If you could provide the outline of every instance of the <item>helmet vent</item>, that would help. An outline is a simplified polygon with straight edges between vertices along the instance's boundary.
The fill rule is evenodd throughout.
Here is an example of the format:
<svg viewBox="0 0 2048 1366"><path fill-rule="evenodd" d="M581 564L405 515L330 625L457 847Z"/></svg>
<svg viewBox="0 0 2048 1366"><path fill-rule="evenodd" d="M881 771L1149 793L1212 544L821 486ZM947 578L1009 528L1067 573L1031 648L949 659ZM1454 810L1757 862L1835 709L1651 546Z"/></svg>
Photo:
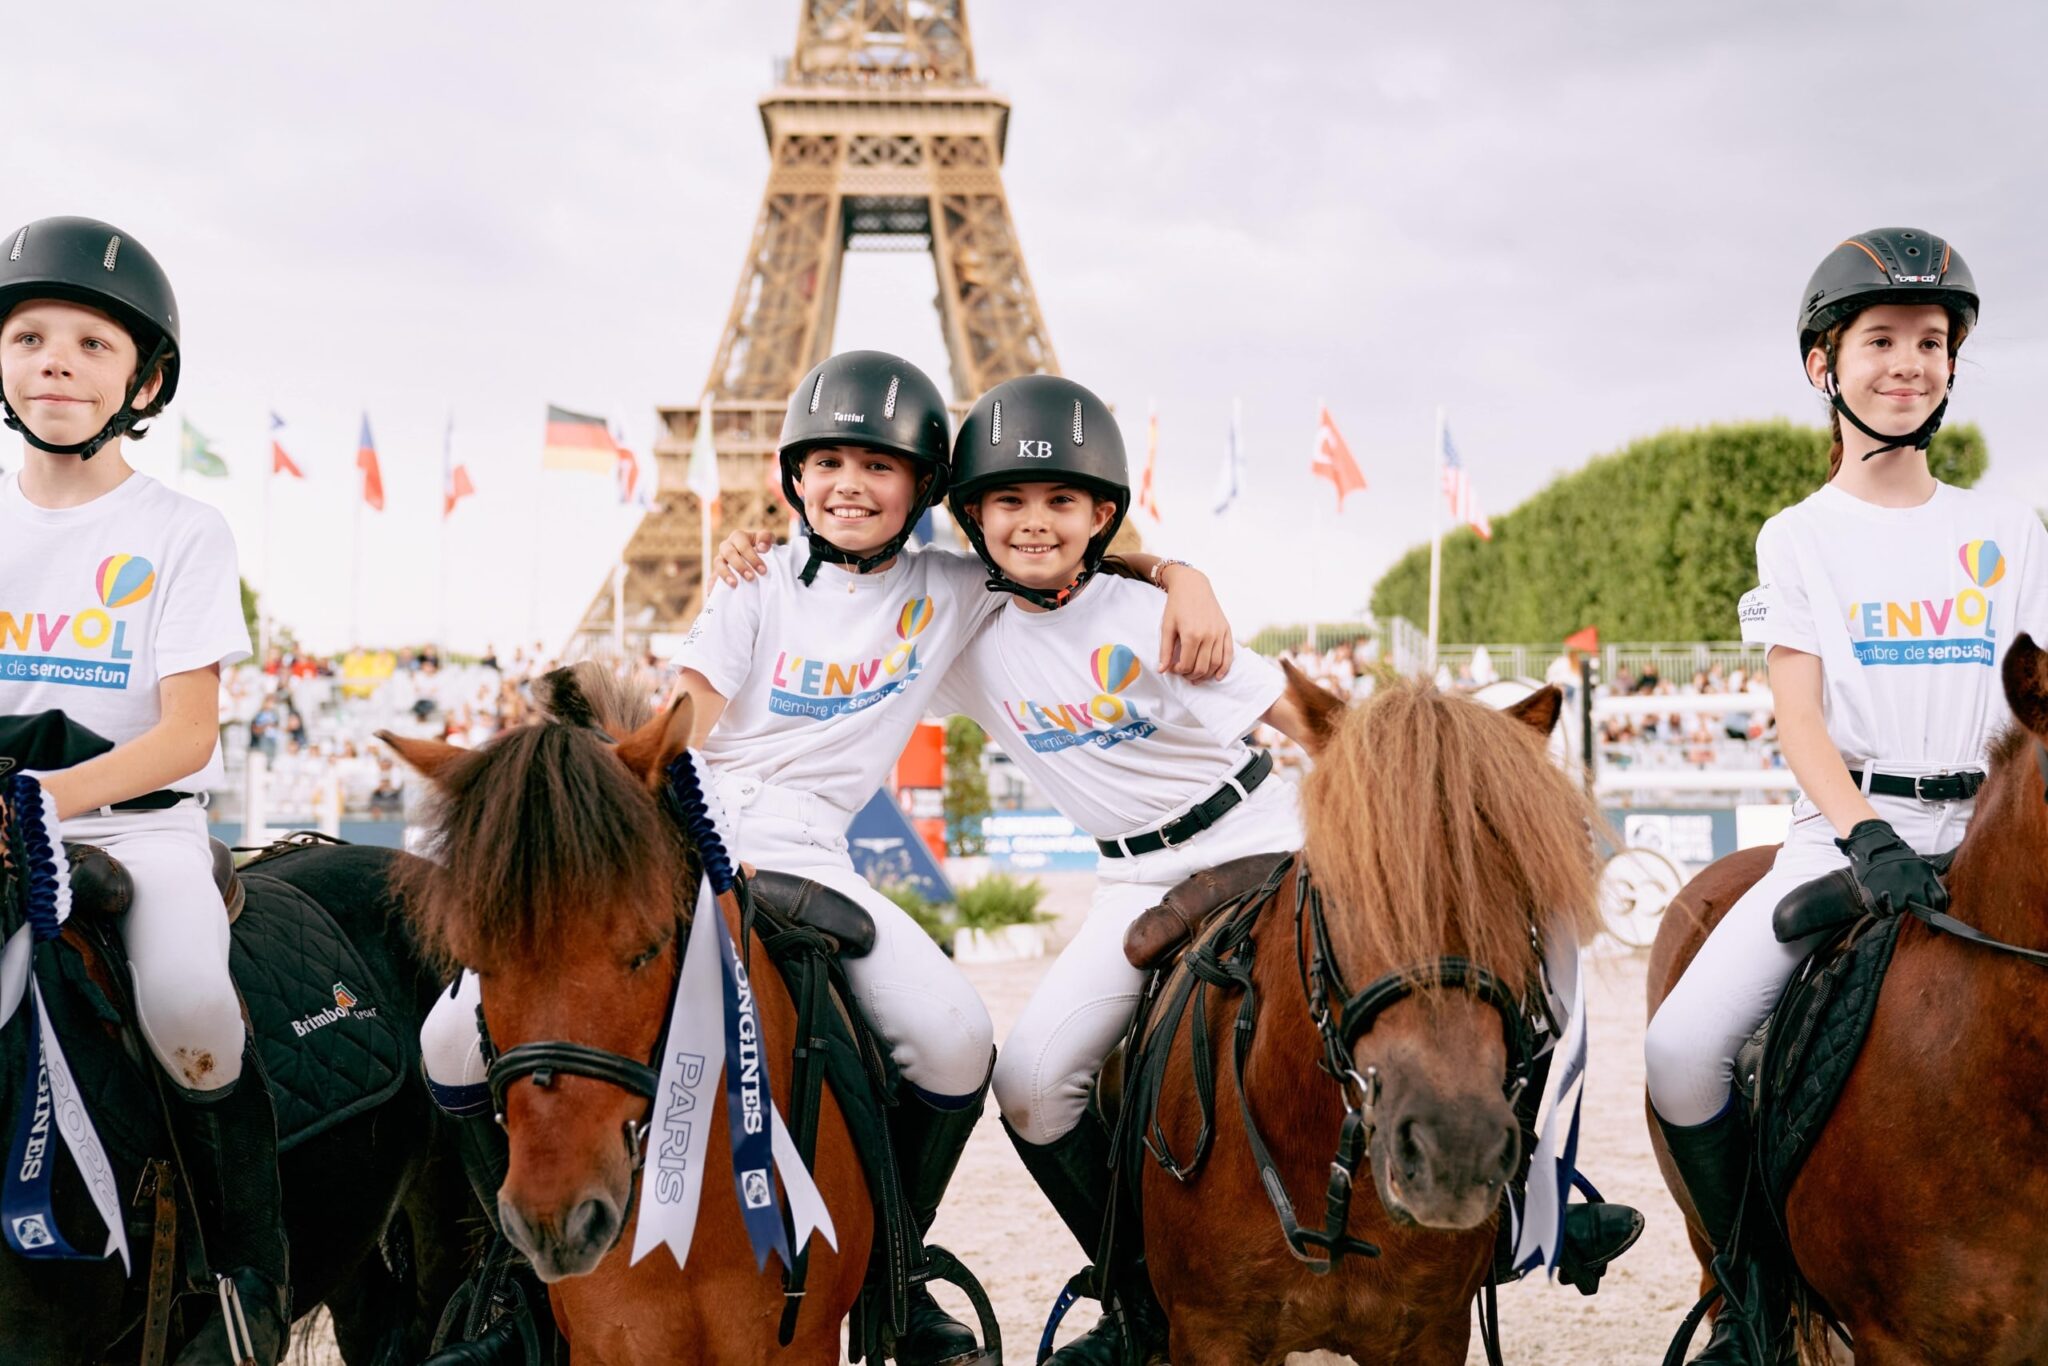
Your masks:
<svg viewBox="0 0 2048 1366"><path fill-rule="evenodd" d="M993 401L991 411L990 444L995 447L1002 443L1002 403L1000 399Z"/></svg>
<svg viewBox="0 0 2048 1366"><path fill-rule="evenodd" d="M809 403L808 411L814 414L818 411L821 399L824 374L822 370L817 377Z"/></svg>
<svg viewBox="0 0 2048 1366"><path fill-rule="evenodd" d="M110 273L115 269L116 261L122 238L117 235L110 237L103 258L103 268Z"/></svg>
<svg viewBox="0 0 2048 1366"><path fill-rule="evenodd" d="M28 228L24 226L18 233L12 245L9 261L20 260Z"/></svg>
<svg viewBox="0 0 2048 1366"><path fill-rule="evenodd" d="M883 419L893 419L899 390L900 377L892 375L887 391L883 411Z"/></svg>
<svg viewBox="0 0 2048 1366"><path fill-rule="evenodd" d="M1072 424L1072 431L1073 443L1077 446L1084 445L1084 432L1081 400L1077 399L1074 404Z"/></svg>

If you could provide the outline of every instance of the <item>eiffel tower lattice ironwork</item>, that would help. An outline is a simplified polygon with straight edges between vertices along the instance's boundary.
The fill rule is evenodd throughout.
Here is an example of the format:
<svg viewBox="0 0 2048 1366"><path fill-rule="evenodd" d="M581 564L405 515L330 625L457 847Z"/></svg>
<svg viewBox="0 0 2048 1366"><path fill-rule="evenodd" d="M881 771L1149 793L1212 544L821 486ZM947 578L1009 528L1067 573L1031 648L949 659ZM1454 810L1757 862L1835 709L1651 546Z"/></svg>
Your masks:
<svg viewBox="0 0 2048 1366"><path fill-rule="evenodd" d="M707 383L720 476L717 535L738 527L784 531L788 515L777 481L776 446L786 401L806 371L831 351L843 259L849 250L929 250L957 412L993 384L1027 373L1058 372L1056 359L1027 270L1000 174L1010 105L977 78L964 0L803 0L795 52L759 106L770 155L770 174L726 325ZM621 602L625 643L638 650L653 634L686 630L701 604L700 505L683 480L701 416L700 405L664 406L656 445L657 503L628 542L618 579L596 593L578 632L587 647L614 636Z"/></svg>

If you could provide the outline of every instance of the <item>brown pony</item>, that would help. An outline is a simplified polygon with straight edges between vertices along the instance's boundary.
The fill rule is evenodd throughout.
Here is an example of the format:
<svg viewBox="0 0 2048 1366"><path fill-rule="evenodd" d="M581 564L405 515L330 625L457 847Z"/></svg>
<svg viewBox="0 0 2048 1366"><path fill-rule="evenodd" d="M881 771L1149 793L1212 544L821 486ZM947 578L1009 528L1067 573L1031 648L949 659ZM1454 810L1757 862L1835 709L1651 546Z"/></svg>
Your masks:
<svg viewBox="0 0 2048 1366"><path fill-rule="evenodd" d="M1499 1196L1518 1165L1520 1129L1505 1088L1510 1049L1503 1014L1479 994L1442 980L1439 960L1458 954L1521 994L1537 979L1536 932L1555 924L1588 936L1596 924L1595 870L1588 840L1589 803L1543 748L1562 701L1552 686L1503 713L1414 681L1394 681L1351 710L1290 671L1289 689L1322 741L1304 789L1307 848L1251 931L1257 1014L1243 1090L1293 1205L1314 1225L1324 1211L1333 1155L1351 1092L1318 1067L1324 1044L1303 993L1294 915L1301 863L1324 904L1334 965L1353 992L1383 978L1411 985L1352 1042L1347 1061L1359 1079L1377 1078L1377 1100L1368 1099L1370 1173L1379 1198L1353 1202L1345 1232L1378 1245L1381 1256L1349 1256L1318 1276L1290 1251L1251 1154L1228 1069L1235 1008L1208 1011L1208 1038L1219 1068L1213 1149L1185 1183L1148 1159L1141 1182L1144 1243L1154 1286L1170 1322L1170 1360L1177 1366L1244 1366L1319 1347L1346 1353L1362 1366L1464 1362L1474 1296L1490 1271ZM1186 1030L1174 1040L1157 1105L1158 1124L1175 1146L1188 1147L1201 1122Z"/></svg>
<svg viewBox="0 0 2048 1366"><path fill-rule="evenodd" d="M550 676L549 718L505 733L475 753L432 741L380 736L436 787L429 863L413 875L406 906L430 951L479 972L485 1023L498 1051L537 1041L568 1041L650 1063L668 1017L699 874L697 860L656 799L668 764L686 748L692 709L683 698L658 717L599 667L584 665ZM550 1286L553 1312L577 1366L622 1366L653 1361L718 1363L837 1362L841 1324L859 1293L869 1256L873 1217L864 1179L844 1118L826 1090L812 1169L833 1216L839 1247L812 1239L808 1291L790 1346L776 1345L784 1286L774 1264L758 1273L739 1211L729 1152L713 1140L688 1268L680 1271L665 1246L629 1267L648 1102L617 1084L565 1070L542 1084L523 1078L503 1092L511 1162L498 1198L503 1230ZM788 1059L797 1013L778 974L763 971L752 979L767 1059ZM787 1064L772 1070L778 1100L788 1114ZM715 1135L727 1133L723 1088L709 1122ZM736 944L742 927L728 916Z"/></svg>
<svg viewBox="0 0 2048 1366"><path fill-rule="evenodd" d="M2048 1360L2048 1170L2039 1159L2048 1145L2048 968L1906 920L1866 1040L1835 1109L1790 1189L1785 1214L1798 1270L1852 1336L1857 1363L1994 1366ZM2048 950L2048 690L2048 655L2022 634L2004 659L2002 682L2016 723L1992 748L1988 777L1949 879L1950 915L2001 941ZM1772 849L1750 849L1715 862L1693 879L1665 913L1648 972L1651 1015L1726 909L1771 865ZM1711 1255L1652 1119L1652 1142L1704 1268ZM1815 1315L1801 1332L1802 1360L1827 1360Z"/></svg>

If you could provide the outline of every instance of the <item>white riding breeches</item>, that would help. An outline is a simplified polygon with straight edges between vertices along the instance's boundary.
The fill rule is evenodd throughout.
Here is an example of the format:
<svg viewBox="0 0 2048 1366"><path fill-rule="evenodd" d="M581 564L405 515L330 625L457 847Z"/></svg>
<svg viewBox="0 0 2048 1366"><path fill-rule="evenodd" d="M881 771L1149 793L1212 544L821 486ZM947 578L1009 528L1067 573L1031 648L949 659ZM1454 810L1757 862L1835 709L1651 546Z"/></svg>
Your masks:
<svg viewBox="0 0 2048 1366"><path fill-rule="evenodd" d="M1233 859L1256 853L1294 851L1304 843L1296 784L1276 775L1267 779L1248 800L1185 844L1134 857L1101 860L1098 883L1088 915L1029 1000L998 1055L992 1088L1005 1120L1030 1144L1047 1145L1073 1129L1085 1111L1096 1074L1129 1025L1142 991L1145 976L1124 958L1123 939L1130 924L1185 878Z"/></svg>
<svg viewBox="0 0 2048 1366"><path fill-rule="evenodd" d="M1740 898L1717 925L1651 1020L1645 1038L1647 1085L1653 1107L1666 1122L1676 1125L1701 1125L1719 1114L1731 1098L1735 1053L1774 1008L1788 981L1814 946L1816 935L1785 945L1775 939L1772 916L1782 900L1799 886L1847 866L1848 860L1835 844L1836 832L1819 810L1803 797L1794 806L1792 825L1771 869ZM1929 857L1957 846L1973 811L1973 802L1938 803L1871 795L1872 806L1916 852Z"/></svg>
<svg viewBox="0 0 2048 1366"><path fill-rule="evenodd" d="M163 810L79 815L62 821L61 834L66 841L100 846L126 869L134 885L132 906L119 925L132 969L139 1029L149 1048L180 1092L202 1098L232 1086L240 1076L245 1030L229 964L230 933L224 904L215 883L205 811L194 802Z"/></svg>
<svg viewBox="0 0 2048 1366"><path fill-rule="evenodd" d="M906 912L868 884L852 867L845 831L851 816L814 796L721 775L715 775L725 810L721 826L735 861L812 880L857 901L875 922L875 943L869 954L843 963L863 1015L890 1050L904 1080L940 1102L973 1095L987 1079L994 1029L979 995L956 966ZM453 991L442 995L423 1026L421 1038L425 1071L438 1101L453 1112L474 1114L488 1103L484 1066L476 1022L479 996L473 975L465 971Z"/></svg>

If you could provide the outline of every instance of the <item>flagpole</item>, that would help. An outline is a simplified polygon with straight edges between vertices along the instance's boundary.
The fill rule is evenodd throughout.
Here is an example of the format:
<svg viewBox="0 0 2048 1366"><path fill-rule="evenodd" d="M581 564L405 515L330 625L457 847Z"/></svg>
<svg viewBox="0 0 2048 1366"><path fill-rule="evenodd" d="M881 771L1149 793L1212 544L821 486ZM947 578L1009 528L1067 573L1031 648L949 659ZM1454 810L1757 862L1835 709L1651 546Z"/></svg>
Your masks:
<svg viewBox="0 0 2048 1366"><path fill-rule="evenodd" d="M267 662L269 635L269 613L261 609L266 605L274 610L274 588L272 577L272 498L276 459L272 452L272 469L264 475L262 550L262 593L257 614L258 636L257 666L260 673ZM272 438L275 446L275 433L273 429ZM266 604L262 599L273 599Z"/></svg>
<svg viewBox="0 0 2048 1366"><path fill-rule="evenodd" d="M1441 574L1441 546L1443 511L1442 477L1446 417L1444 408L1439 404L1435 414L1435 438L1433 456L1432 502L1433 506L1428 612L1426 669L1432 679L1436 671L1439 629Z"/></svg>
<svg viewBox="0 0 2048 1366"><path fill-rule="evenodd" d="M448 526L452 510L449 501L452 485L453 466L452 453L452 412L451 408L444 431L443 491L444 507L438 535L438 559L436 639L443 664L447 662L449 647L447 635L448 559Z"/></svg>
<svg viewBox="0 0 2048 1366"><path fill-rule="evenodd" d="M1324 509L1318 498L1313 506L1311 547L1308 578L1311 589L1319 580L1319 570L1324 531ZM1319 634L1315 607L1311 605L1307 634L1307 645L1311 655L1319 654ZM1326 410L1326 401L1318 398L1316 443L1312 450L1320 450L1322 416Z"/></svg>
<svg viewBox="0 0 2048 1366"><path fill-rule="evenodd" d="M354 500L351 567L351 610L350 649L356 649L361 647L360 620L362 593L362 522L365 497L364 480L367 474L359 467L357 496Z"/></svg>

